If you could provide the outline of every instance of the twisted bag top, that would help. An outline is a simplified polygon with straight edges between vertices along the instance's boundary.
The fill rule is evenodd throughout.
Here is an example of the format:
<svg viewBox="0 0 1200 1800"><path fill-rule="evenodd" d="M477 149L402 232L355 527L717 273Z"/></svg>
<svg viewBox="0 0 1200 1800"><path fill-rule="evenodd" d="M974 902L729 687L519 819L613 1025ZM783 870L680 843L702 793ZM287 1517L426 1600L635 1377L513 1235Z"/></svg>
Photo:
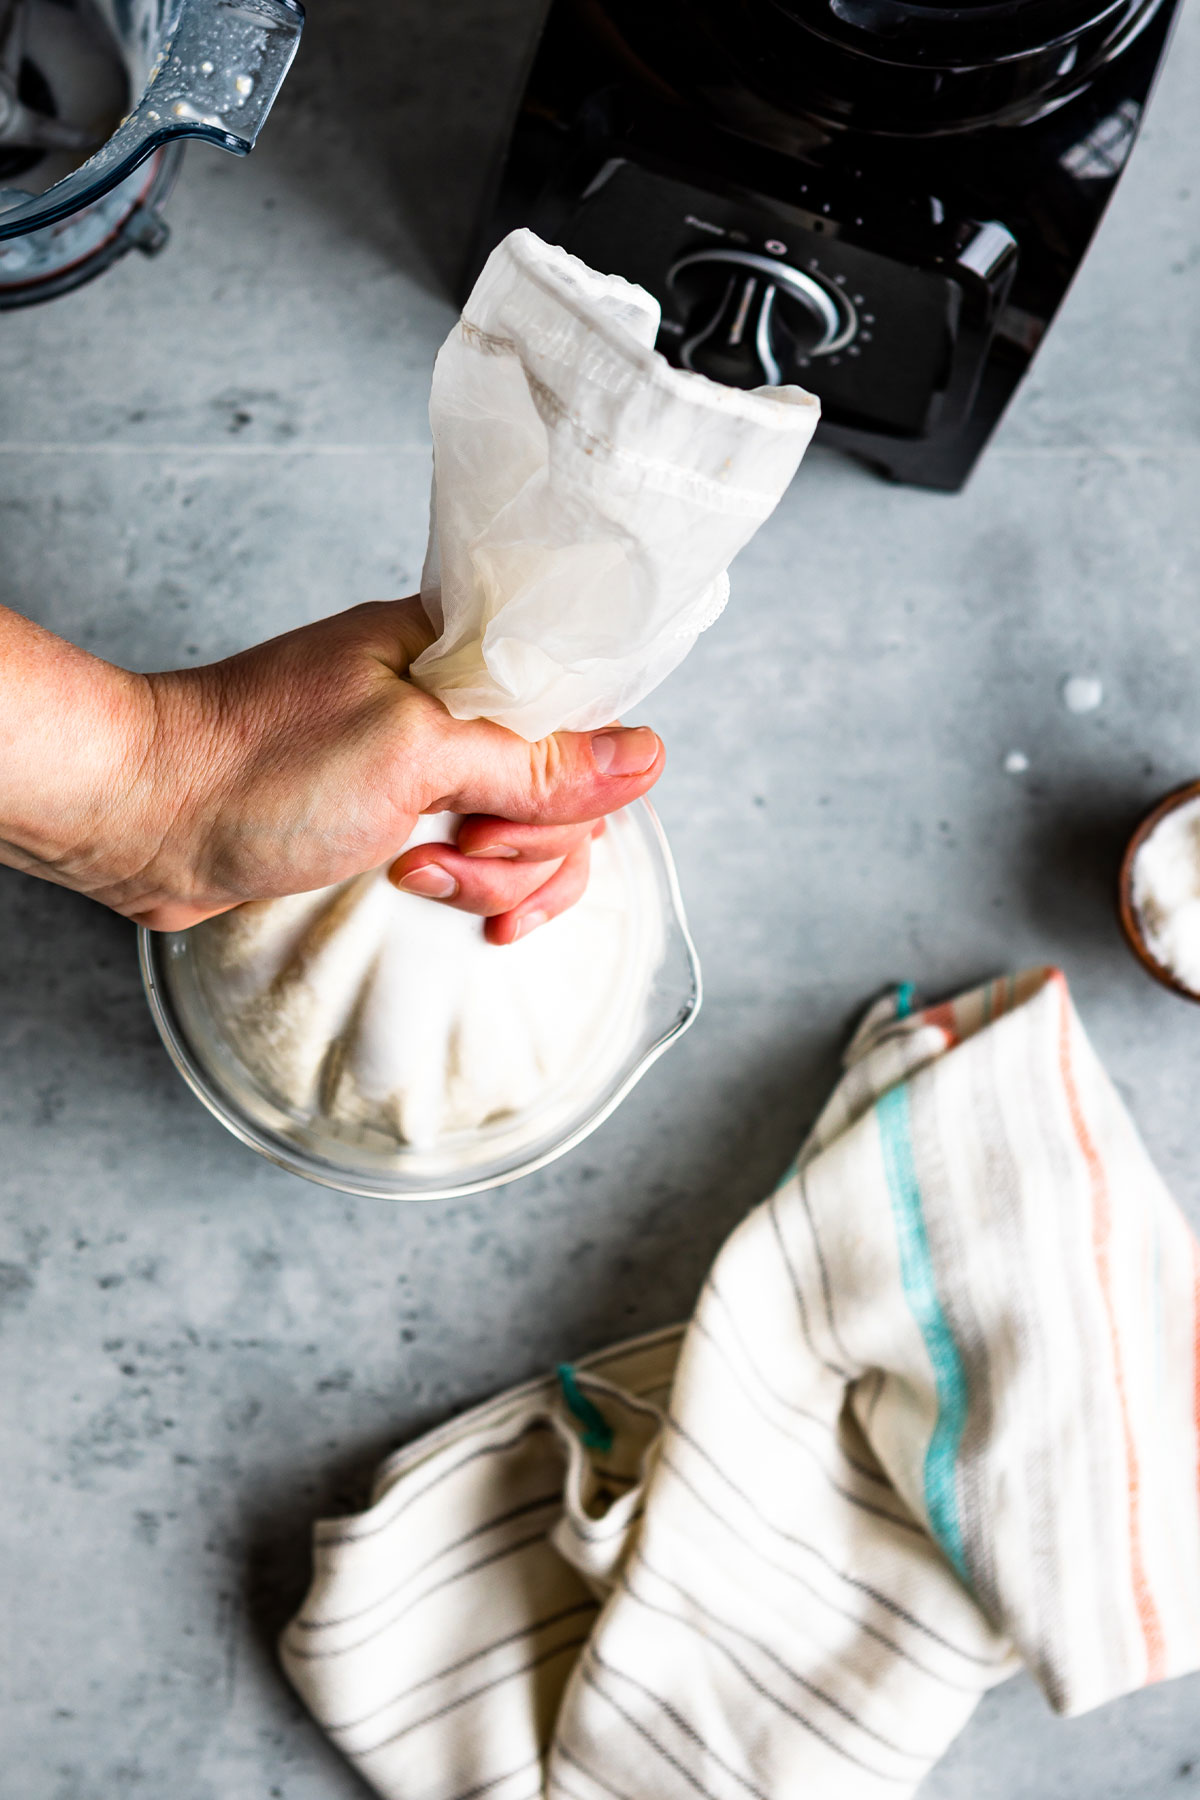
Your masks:
<svg viewBox="0 0 1200 1800"><path fill-rule="evenodd" d="M412 676L459 718L489 717L532 740L559 729L587 730L612 722L674 669L726 602L728 564L772 511L799 464L819 418L819 401L798 386L737 391L671 367L653 348L661 311L649 293L518 230L495 249L435 363L430 408L434 448L434 497L421 600L441 636L412 666Z"/></svg>
<svg viewBox="0 0 1200 1800"><path fill-rule="evenodd" d="M1200 1663L1200 1510L1197 1503L1197 1247L1084 1036L1060 973L1040 970L972 992L953 1004L909 1013L903 992L873 1008L850 1049L846 1071L794 1170L721 1250L690 1325L612 1351L490 1403L402 1452L383 1467L367 1513L317 1527L313 1589L282 1642L286 1669L316 1716L381 1795L410 1800L859 1800L910 1795L987 1689L1024 1661L1057 1709L1071 1714Z"/></svg>

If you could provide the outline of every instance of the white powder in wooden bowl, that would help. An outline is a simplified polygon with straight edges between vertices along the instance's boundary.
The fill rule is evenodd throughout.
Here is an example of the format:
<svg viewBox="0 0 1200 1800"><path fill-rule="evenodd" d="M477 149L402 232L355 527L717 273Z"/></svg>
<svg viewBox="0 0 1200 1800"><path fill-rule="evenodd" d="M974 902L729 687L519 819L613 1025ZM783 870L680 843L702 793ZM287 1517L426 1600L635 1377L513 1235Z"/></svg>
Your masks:
<svg viewBox="0 0 1200 1800"><path fill-rule="evenodd" d="M1138 848L1133 862L1131 899L1146 944L1153 957L1184 986L1200 995L1200 796L1168 811Z"/></svg>

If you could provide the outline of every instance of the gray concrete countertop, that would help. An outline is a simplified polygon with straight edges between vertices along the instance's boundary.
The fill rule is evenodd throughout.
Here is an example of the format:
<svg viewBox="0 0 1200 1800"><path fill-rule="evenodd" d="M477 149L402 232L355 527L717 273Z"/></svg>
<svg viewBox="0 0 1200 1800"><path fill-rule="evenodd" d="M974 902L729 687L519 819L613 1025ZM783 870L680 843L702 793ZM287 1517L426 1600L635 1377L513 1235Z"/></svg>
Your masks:
<svg viewBox="0 0 1200 1800"><path fill-rule="evenodd" d="M312 1517L360 1504L375 1460L428 1423L554 1361L684 1314L720 1239L781 1171L835 1075L838 1050L860 1007L886 982L911 977L931 996L1033 960L1063 963L1085 1021L1175 1193L1200 1221L1200 1162L1194 1150L1200 1011L1151 986L1118 941L1111 893L1121 842L1147 802L1200 769L1200 342L1200 221L1196 212L1200 15L1185 19L1143 137L1099 240L1034 371L965 496L898 490L819 450L736 570L730 609L643 712L670 746L657 800L674 845L709 988L702 1020L608 1124L568 1160L489 1199L408 1210L343 1198L292 1179L245 1152L191 1099L161 1052L141 996L131 927L66 892L0 871L0 1296L4 1382L0 1571L4 1627L0 1792L6 1800L346 1800L364 1790L303 1715L274 1662L273 1637L304 1589ZM142 668L207 659L361 599L414 589L426 530L428 370L453 315L444 287L490 159L531 10L529 0L383 5L315 0L303 52L250 163L194 147L170 208L174 241L157 264L132 258L82 294L0 320L0 598L100 653ZM1065 1725L1021 1678L989 1696L921 1800L1120 1800L1200 1792L1200 1681L1183 1680ZM1063 708L1060 683L1080 672L1103 680L1103 706L1082 717Z"/></svg>

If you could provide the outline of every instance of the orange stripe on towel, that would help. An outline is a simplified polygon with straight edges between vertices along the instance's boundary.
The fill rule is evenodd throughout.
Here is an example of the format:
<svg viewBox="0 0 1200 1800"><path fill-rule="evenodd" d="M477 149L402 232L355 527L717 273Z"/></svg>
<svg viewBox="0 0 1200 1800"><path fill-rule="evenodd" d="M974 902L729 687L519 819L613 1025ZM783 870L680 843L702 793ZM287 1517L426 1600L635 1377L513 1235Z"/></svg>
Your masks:
<svg viewBox="0 0 1200 1800"><path fill-rule="evenodd" d="M1200 1494L1200 1246L1192 1236L1191 1247L1193 1274L1193 1412L1196 1434L1197 1466L1197 1489Z"/></svg>
<svg viewBox="0 0 1200 1800"><path fill-rule="evenodd" d="M955 1007L952 1001L932 1006L923 1010L921 1017L924 1023L940 1029L946 1038L946 1049L953 1049L959 1041Z"/></svg>
<svg viewBox="0 0 1200 1800"><path fill-rule="evenodd" d="M1070 1053L1070 1006L1065 979L1059 971L1054 978L1060 996L1060 1064L1071 1122L1088 1171L1092 1199L1093 1251L1112 1345L1114 1369L1124 1439L1129 1499L1131 1576L1133 1595L1146 1651L1148 1683L1161 1679L1165 1669L1165 1644L1161 1620L1150 1589L1143 1556L1140 1521L1141 1501L1139 1462L1133 1436L1125 1375L1121 1358L1112 1286L1111 1251L1111 1208L1104 1166L1087 1126L1073 1072Z"/></svg>

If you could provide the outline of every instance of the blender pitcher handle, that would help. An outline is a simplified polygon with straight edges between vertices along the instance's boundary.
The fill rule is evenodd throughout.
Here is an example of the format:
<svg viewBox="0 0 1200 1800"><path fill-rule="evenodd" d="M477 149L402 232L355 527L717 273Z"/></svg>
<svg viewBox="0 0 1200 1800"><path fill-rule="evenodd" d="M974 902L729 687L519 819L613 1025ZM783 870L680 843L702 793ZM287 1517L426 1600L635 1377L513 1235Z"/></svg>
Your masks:
<svg viewBox="0 0 1200 1800"><path fill-rule="evenodd" d="M0 240L21 236L63 218L110 191L158 148L177 138L198 137L241 156L250 152L295 55L304 21L300 0L179 0L163 9L175 13L139 101L102 148L71 174L38 197L11 190L0 190Z"/></svg>

